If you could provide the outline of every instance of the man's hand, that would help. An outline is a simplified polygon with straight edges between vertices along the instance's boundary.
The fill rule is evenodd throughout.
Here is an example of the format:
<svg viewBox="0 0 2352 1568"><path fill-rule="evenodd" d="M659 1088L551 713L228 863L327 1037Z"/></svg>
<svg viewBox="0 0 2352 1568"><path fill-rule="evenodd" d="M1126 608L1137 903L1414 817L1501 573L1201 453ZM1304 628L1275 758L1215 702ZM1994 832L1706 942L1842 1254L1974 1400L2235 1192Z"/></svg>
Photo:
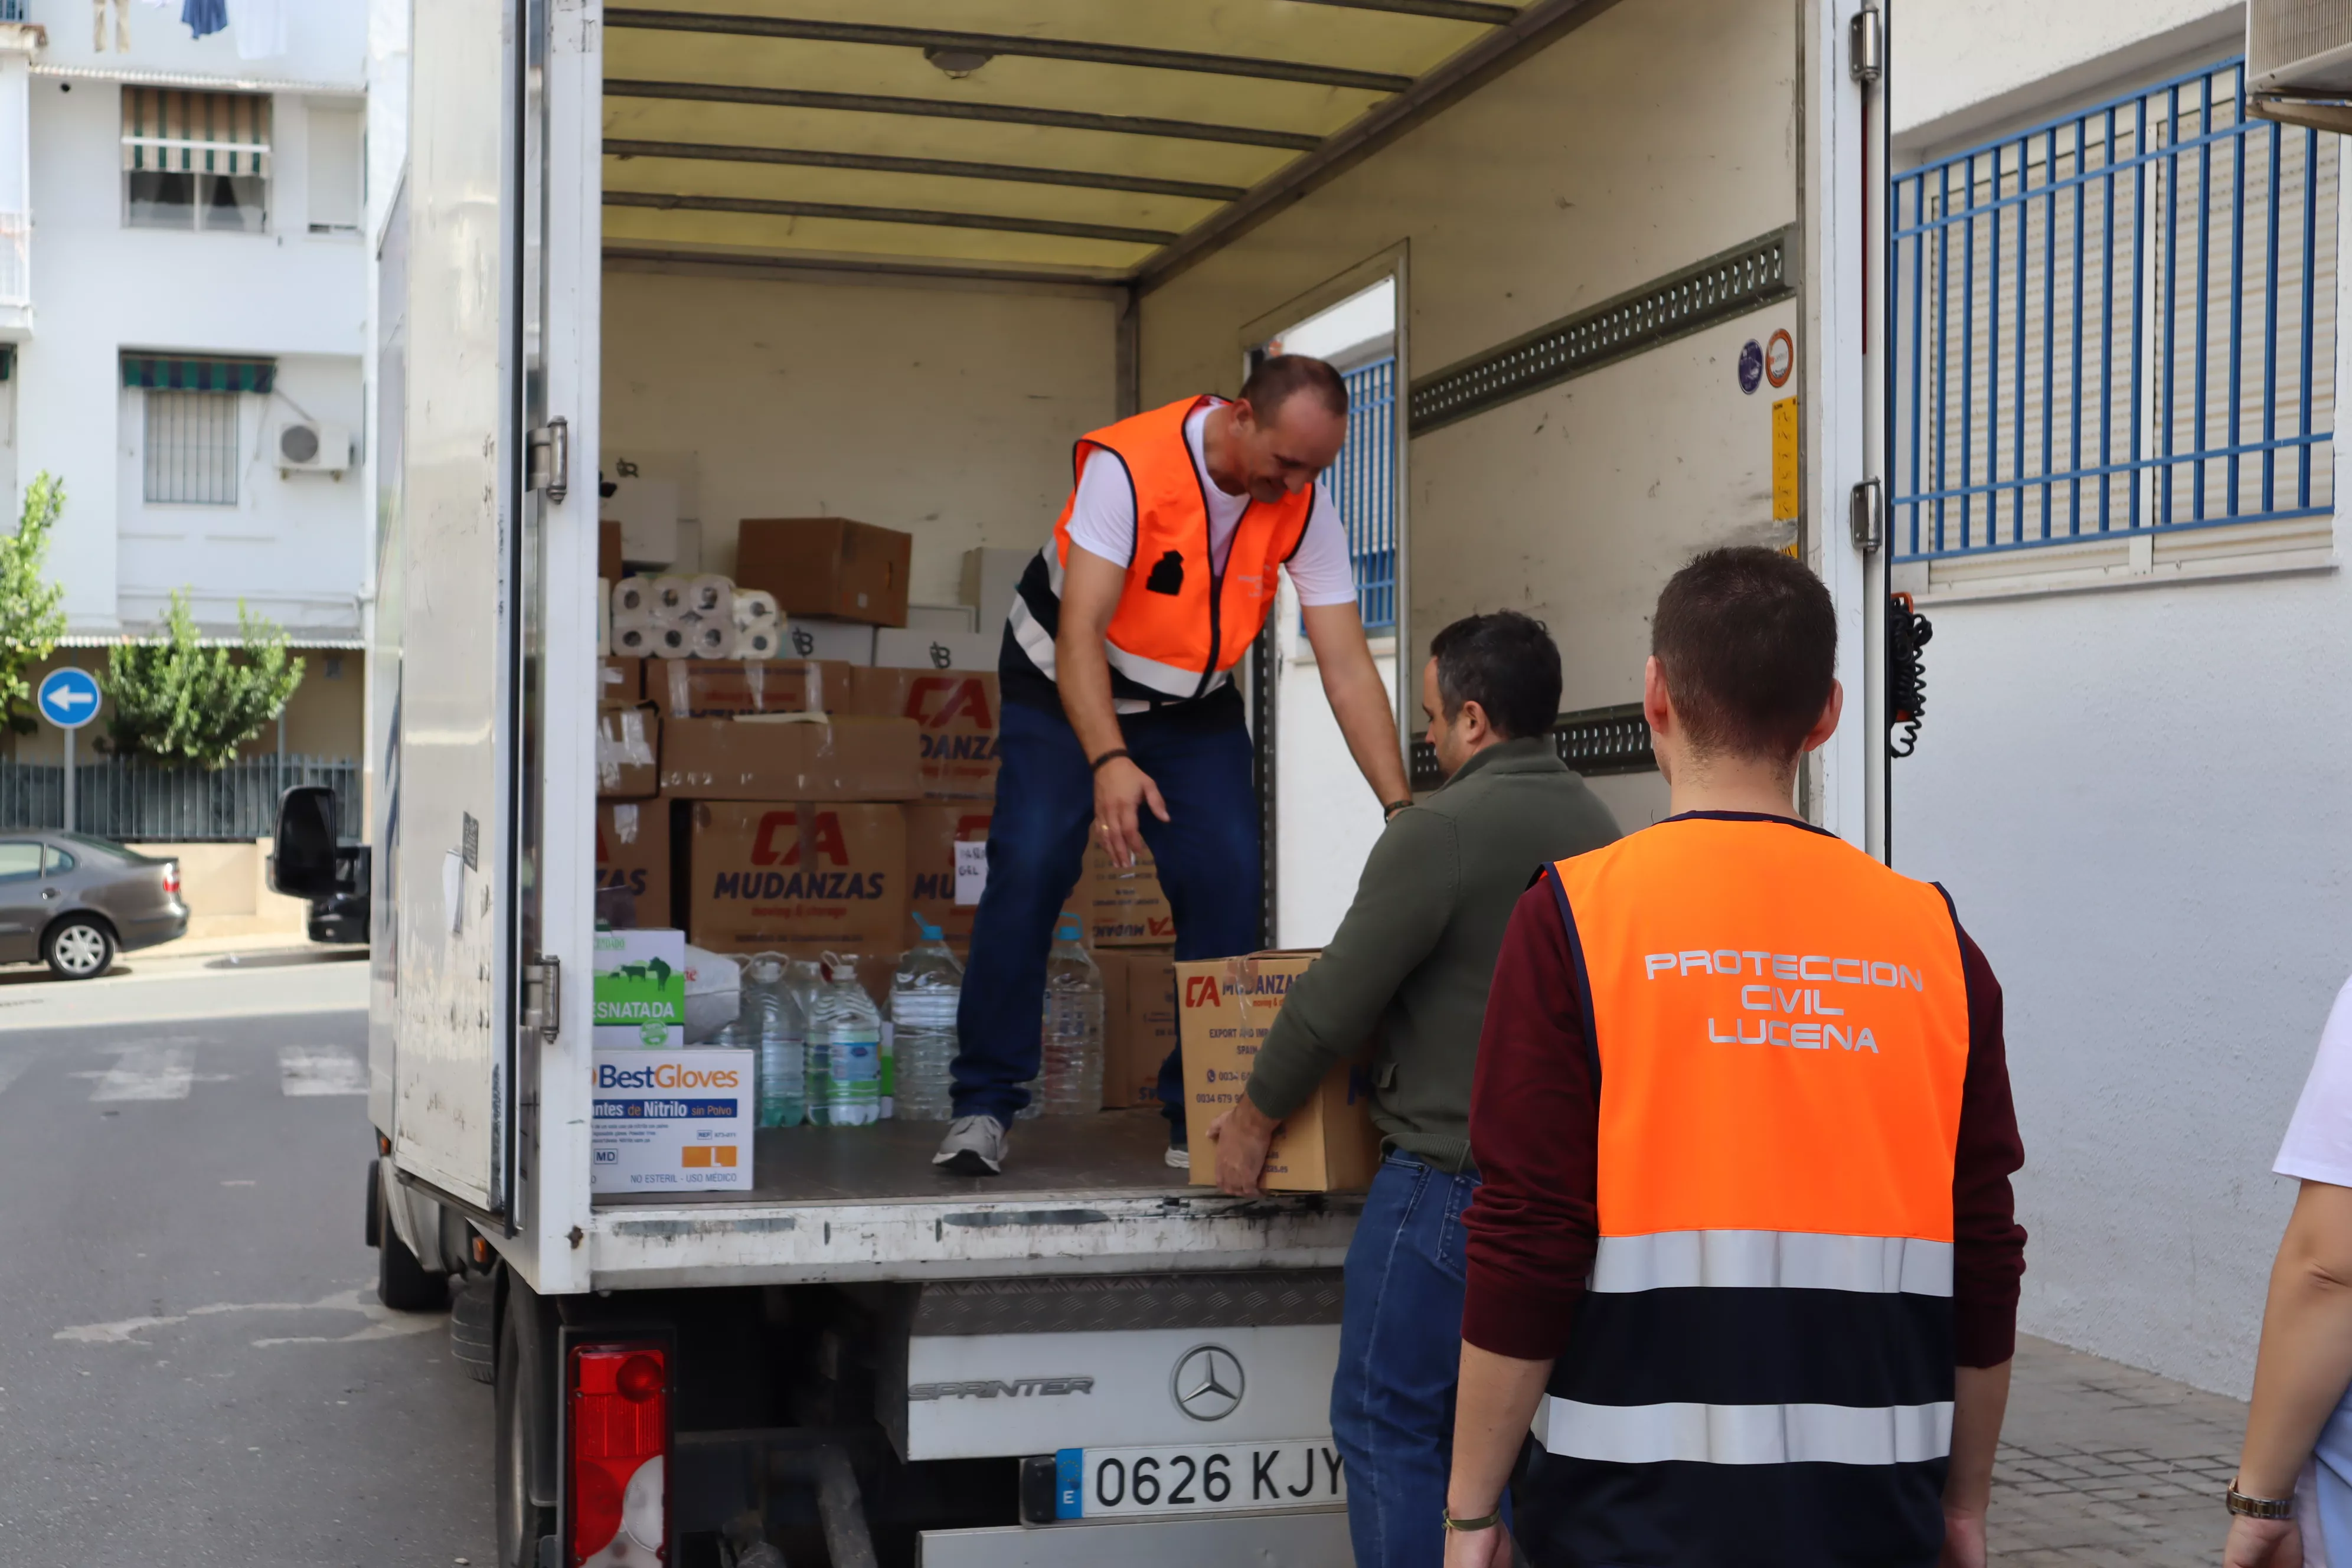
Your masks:
<svg viewBox="0 0 2352 1568"><path fill-rule="evenodd" d="M2294 1520L2263 1520L2236 1515L2231 1521L2224 1553L2224 1568L2301 1568L2304 1559L2299 1523Z"/></svg>
<svg viewBox="0 0 2352 1568"><path fill-rule="evenodd" d="M1511 1538L1506 1527L1499 1523L1491 1529L1471 1532L1449 1531L1445 1533L1444 1562L1444 1568L1512 1568L1515 1557Z"/></svg>
<svg viewBox="0 0 2352 1568"><path fill-rule="evenodd" d="M1261 1112L1245 1095L1231 1109L1215 1119L1207 1129L1207 1136L1214 1143L1218 1187L1228 1194L1255 1197L1263 1194L1259 1184L1272 1135L1280 1127L1280 1121Z"/></svg>
<svg viewBox="0 0 2352 1568"><path fill-rule="evenodd" d="M1140 813L1145 804L1163 824L1171 817L1156 783L1130 759L1120 756L1105 763L1094 774L1095 812L1098 833L1115 865L1131 868L1144 846L1139 828Z"/></svg>
<svg viewBox="0 0 2352 1568"><path fill-rule="evenodd" d="M1985 1568L1988 1561L1985 1515L1980 1512L1958 1511L1947 1507L1945 1510L1946 1537L1939 1561L1939 1568Z"/></svg>

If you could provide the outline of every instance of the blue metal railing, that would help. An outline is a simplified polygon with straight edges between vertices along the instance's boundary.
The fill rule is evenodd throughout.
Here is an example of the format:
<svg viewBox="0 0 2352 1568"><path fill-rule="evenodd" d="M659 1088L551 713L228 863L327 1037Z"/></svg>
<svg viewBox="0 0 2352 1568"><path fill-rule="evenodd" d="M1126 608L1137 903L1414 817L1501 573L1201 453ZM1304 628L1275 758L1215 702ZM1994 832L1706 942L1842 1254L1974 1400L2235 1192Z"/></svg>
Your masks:
<svg viewBox="0 0 2352 1568"><path fill-rule="evenodd" d="M2336 139L2244 117L2242 62L2232 58L1905 172L1894 181L1890 331L1895 350L1891 443L1895 558L1914 560L2061 544L2120 534L2332 513L2332 465L2314 456L2332 437Z"/></svg>
<svg viewBox="0 0 2352 1568"><path fill-rule="evenodd" d="M1396 621L1396 487L1395 438L1396 362L1392 355L1345 373L1349 405L1348 439L1326 476L1335 505L1346 525L1360 616L1368 631L1393 630Z"/></svg>

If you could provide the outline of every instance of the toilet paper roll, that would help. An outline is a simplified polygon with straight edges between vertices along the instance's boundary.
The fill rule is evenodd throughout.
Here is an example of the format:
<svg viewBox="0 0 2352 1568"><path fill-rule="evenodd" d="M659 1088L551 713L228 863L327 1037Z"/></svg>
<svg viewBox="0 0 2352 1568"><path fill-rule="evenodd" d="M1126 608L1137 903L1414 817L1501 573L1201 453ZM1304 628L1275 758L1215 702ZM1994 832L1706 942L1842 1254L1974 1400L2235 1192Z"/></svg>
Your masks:
<svg viewBox="0 0 2352 1568"><path fill-rule="evenodd" d="M652 655L665 658L682 658L695 656L688 628L683 626L656 624L648 633Z"/></svg>
<svg viewBox="0 0 2352 1568"><path fill-rule="evenodd" d="M736 637L736 658L747 660L768 660L780 658L781 637L779 633L762 626L739 627Z"/></svg>
<svg viewBox="0 0 2352 1568"><path fill-rule="evenodd" d="M732 624L735 589L731 580L723 575L711 574L695 576L689 580L688 607L698 617Z"/></svg>
<svg viewBox="0 0 2352 1568"><path fill-rule="evenodd" d="M641 605L632 610L614 609L611 613L611 625L616 635L623 628L648 630L657 624L649 608Z"/></svg>
<svg viewBox="0 0 2352 1568"><path fill-rule="evenodd" d="M739 627L763 626L777 630L781 616L774 595L760 590L738 589L734 594L733 617Z"/></svg>
<svg viewBox="0 0 2352 1568"><path fill-rule="evenodd" d="M650 607L657 621L666 623L692 612L692 580L684 576L663 574L653 579L650 584Z"/></svg>
<svg viewBox="0 0 2352 1568"><path fill-rule="evenodd" d="M650 604L650 581L643 577L633 576L624 578L613 586L611 593L611 607L616 618L624 616L647 611Z"/></svg>
<svg viewBox="0 0 2352 1568"><path fill-rule="evenodd" d="M688 642L695 658L723 659L736 657L737 634L730 621L713 619L699 619L688 631Z"/></svg>
<svg viewBox="0 0 2352 1568"><path fill-rule="evenodd" d="M655 650L656 633L650 623L641 625L615 626L611 633L611 648L614 657L643 658L652 656Z"/></svg>

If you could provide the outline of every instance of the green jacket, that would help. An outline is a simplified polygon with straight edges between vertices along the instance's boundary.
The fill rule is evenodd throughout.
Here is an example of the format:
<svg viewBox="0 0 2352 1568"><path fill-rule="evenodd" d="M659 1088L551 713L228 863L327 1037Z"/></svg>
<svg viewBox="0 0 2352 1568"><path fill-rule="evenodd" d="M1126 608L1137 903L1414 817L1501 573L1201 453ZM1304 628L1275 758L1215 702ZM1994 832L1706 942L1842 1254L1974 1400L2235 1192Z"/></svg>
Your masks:
<svg viewBox="0 0 2352 1568"><path fill-rule="evenodd" d="M1354 901L1332 940L1311 967L1293 984L1257 1057L1246 1091L1260 1111L1279 1119L1297 1110L1339 1059L1368 1054L1373 1089L1372 1115L1386 1144L1455 1173L1469 1167L1468 1117L1474 1066L1492 973L1513 906L1542 865L1609 844L1621 835L1612 814L1553 753L1549 736L1504 742L1475 755L1444 786L1391 820L1366 862Z"/></svg>

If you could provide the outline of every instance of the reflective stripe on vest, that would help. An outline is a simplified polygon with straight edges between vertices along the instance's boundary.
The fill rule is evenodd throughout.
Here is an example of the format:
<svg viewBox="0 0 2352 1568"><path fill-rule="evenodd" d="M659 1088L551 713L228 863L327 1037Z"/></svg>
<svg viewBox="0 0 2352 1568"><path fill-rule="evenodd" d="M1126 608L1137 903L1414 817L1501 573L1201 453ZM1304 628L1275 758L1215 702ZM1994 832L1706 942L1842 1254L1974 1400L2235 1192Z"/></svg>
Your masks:
<svg viewBox="0 0 2352 1568"><path fill-rule="evenodd" d="M1110 452L1123 463L1136 497L1136 538L1122 594L1107 632L1107 656L1115 673L1161 699L1188 699L1205 694L1247 652L1276 600L1279 566L1298 549L1316 496L1313 485L1274 504L1249 501L1236 525L1221 574L1214 569L1210 548L1208 502L1182 427L1188 416L1210 398L1195 396L1135 416L1079 438L1073 463L1079 475L1094 448ZM1036 609L1016 595L1010 621L1014 639L1044 675L1056 676L1053 634ZM1063 588L1076 491L1075 485L1041 553L1049 597L1058 603Z"/></svg>
<svg viewBox="0 0 2352 1568"><path fill-rule="evenodd" d="M1600 1087L1595 1214L1600 1236L1591 1281L1535 1428L1558 1489L1541 1516L1553 1550L1580 1562L1623 1537L1572 1500L1589 1494L1674 1540L1686 1534L1693 1500L1709 1499L1709 1467L1848 1466L1839 1496L1865 1500L1877 1534L1859 1555L1843 1508L1787 1561L1934 1561L1941 1460L1948 1454L1954 1370L1951 1318L1954 1167L1969 1022L1957 924L1940 889L1900 877L1832 837L1785 821L1693 816L1669 820L1552 868L1589 1010L1584 1026Z"/></svg>

